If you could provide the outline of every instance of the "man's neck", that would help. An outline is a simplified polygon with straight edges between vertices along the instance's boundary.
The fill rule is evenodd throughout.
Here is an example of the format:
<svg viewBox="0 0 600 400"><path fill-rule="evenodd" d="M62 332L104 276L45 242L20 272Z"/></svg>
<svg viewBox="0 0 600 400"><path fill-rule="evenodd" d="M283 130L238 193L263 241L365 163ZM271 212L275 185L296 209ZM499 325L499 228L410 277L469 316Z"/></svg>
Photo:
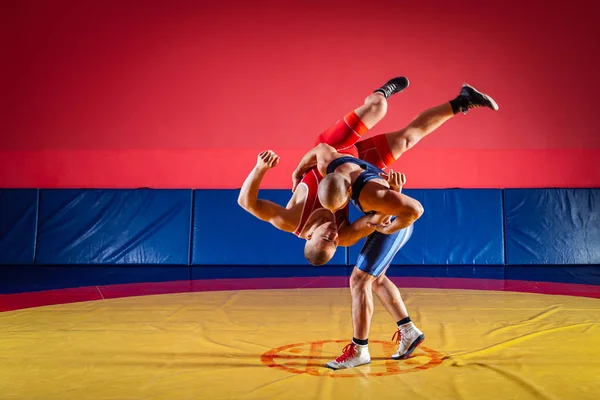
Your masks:
<svg viewBox="0 0 600 400"><path fill-rule="evenodd" d="M306 223L301 236L304 237L311 233L319 226L325 223L330 222L335 222L335 215L330 211L324 208L320 208L322 209L315 210L311 215Z"/></svg>

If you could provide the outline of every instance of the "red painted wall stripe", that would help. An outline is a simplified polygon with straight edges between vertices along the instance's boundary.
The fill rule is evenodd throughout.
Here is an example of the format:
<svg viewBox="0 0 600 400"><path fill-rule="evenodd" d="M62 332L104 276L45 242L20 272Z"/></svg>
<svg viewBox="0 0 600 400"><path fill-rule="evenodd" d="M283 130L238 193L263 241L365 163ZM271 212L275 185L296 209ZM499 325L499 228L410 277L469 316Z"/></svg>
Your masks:
<svg viewBox="0 0 600 400"><path fill-rule="evenodd" d="M260 149L246 150L221 149L156 150L50 150L28 151L0 151L0 187L27 188L134 188L141 187L164 188L239 188L254 164ZM600 187L600 149L544 150L477 150L455 149L421 149L415 148L404 155L392 167L407 174L407 188L435 188L452 187L475 188L559 187ZM280 165L268 173L262 188L290 189L291 172L303 154L302 150L283 150L272 147L281 157Z"/></svg>
<svg viewBox="0 0 600 400"><path fill-rule="evenodd" d="M358 0L299 1L185 0L171 2L164 0L95 1L89 0L21 0L0 2L0 43L6 62L0 64L0 187L162 187L237 188L258 152L271 147L282 154L284 164L267 179L266 187L288 188L290 171L318 134L364 100L365 96L392 76L405 75L412 80L409 89L390 99L388 113L372 134L399 130L425 109L452 99L465 81L493 95L500 105L500 113L480 109L452 120L412 150L397 167L407 174L410 187L600 187L597 94L600 90L600 52L594 51L600 32L598 20L600 1L574 0L567 2L461 0L460 5L446 0L412 1L383 0L368 3Z"/></svg>

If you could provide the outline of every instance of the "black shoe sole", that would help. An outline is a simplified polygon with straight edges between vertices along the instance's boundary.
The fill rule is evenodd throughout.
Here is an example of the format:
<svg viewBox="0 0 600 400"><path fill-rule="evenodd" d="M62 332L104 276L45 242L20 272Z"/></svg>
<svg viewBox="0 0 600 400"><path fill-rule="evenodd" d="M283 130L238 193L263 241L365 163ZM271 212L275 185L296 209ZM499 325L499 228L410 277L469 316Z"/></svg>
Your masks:
<svg viewBox="0 0 600 400"><path fill-rule="evenodd" d="M499 110L499 107L495 100L490 96L479 91L472 86L467 84L462 85L468 87L475 92L482 96L485 100L489 101L492 110L497 111Z"/></svg>
<svg viewBox="0 0 600 400"><path fill-rule="evenodd" d="M400 356L396 357L391 356L393 357L391 358L395 360L400 360L408 358L414 351L425 339L425 338L424 334L421 334L410 346L406 353Z"/></svg>

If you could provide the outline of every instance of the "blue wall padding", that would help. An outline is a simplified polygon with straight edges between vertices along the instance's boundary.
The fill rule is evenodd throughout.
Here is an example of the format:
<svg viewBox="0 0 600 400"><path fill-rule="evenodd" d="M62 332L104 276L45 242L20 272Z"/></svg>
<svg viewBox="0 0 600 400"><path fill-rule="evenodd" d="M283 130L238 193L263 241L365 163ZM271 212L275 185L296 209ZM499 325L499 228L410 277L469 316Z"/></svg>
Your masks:
<svg viewBox="0 0 600 400"><path fill-rule="evenodd" d="M192 200L192 190L162 190L141 189L137 190L40 190L39 226L36 264L161 264L184 265L189 264L189 258Z"/></svg>
<svg viewBox="0 0 600 400"><path fill-rule="evenodd" d="M18 266L3 266L0 270L0 295L4 294L78 287L123 284L174 281L187 281L190 277L190 268L187 264L178 266L172 265L87 265L83 266L75 265L63 266L59 265L45 266L33 265L20 265Z"/></svg>
<svg viewBox="0 0 600 400"><path fill-rule="evenodd" d="M258 219L244 210L237 204L238 190L200 190L195 192L193 235L193 250L192 264L199 265L203 264L216 265L230 264L245 265L309 265L303 255L305 240L298 238L291 233L280 231L269 223ZM272 201L285 207L292 194L290 190L261 190L259 194L260 198ZM346 261L346 249L340 247L328 265L344 265Z"/></svg>
<svg viewBox="0 0 600 400"><path fill-rule="evenodd" d="M18 189L4 190L0 189L0 265L15 264L33 264L34 260L35 242L37 219L38 189Z"/></svg>
<svg viewBox="0 0 600 400"><path fill-rule="evenodd" d="M391 265L503 265L504 259L502 201L502 191L493 189L473 189L415 190L402 191L407 195L420 201L426 211L415 224L413 235L392 261ZM362 245L362 243L349 249L349 263L355 263ZM351 220L355 219L361 214L351 207Z"/></svg>
<svg viewBox="0 0 600 400"><path fill-rule="evenodd" d="M505 194L506 239L507 243L507 264L515 265L524 264L600 264L600 189L506 189Z"/></svg>

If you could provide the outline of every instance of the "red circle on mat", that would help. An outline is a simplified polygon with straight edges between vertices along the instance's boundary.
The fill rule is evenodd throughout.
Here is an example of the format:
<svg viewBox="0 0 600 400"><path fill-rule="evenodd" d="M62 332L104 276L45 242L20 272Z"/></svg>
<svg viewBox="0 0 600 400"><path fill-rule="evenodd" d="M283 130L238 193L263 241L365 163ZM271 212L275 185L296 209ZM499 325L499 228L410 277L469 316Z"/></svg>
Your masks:
<svg viewBox="0 0 600 400"><path fill-rule="evenodd" d="M373 340L368 343L372 345L380 345L386 358L372 358L372 363L357 368L338 371L334 371L325 367L326 362L322 354L323 345L327 343L345 344L348 340L325 340L323 341L307 342L291 344L272 349L264 353L261 357L261 362L268 367L282 370L290 373L337 378L342 378L368 376L379 376L394 375L425 370L440 365L444 359L440 353L432 349L420 346L417 351L419 357L425 357L429 359L427 363L419 363L414 356L408 360L393 360L389 357L396 351L394 342ZM373 363L375 361L380 360L384 363Z"/></svg>

